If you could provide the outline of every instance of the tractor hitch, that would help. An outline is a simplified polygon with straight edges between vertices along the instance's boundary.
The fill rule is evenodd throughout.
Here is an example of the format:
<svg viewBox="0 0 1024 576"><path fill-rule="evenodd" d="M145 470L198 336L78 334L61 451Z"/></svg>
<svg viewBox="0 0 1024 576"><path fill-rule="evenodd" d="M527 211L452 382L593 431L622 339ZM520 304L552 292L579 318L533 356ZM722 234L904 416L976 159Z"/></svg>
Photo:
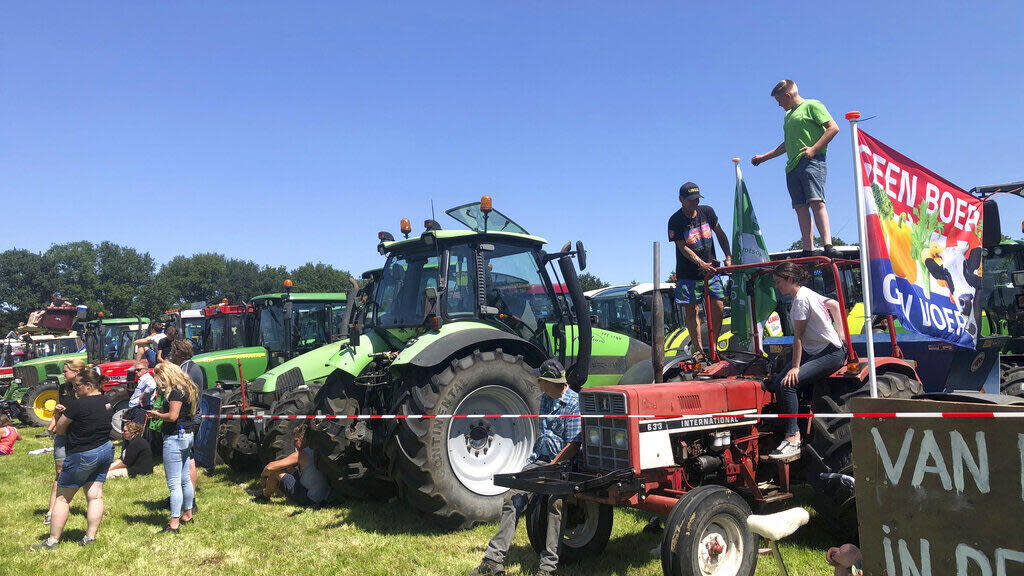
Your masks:
<svg viewBox="0 0 1024 576"><path fill-rule="evenodd" d="M556 464L524 470L516 473L494 475L494 485L535 493L556 495L567 494L580 494L611 490L637 493L642 490L643 484L635 475L632 470L627 469L601 474L576 472L571 470L571 464Z"/></svg>

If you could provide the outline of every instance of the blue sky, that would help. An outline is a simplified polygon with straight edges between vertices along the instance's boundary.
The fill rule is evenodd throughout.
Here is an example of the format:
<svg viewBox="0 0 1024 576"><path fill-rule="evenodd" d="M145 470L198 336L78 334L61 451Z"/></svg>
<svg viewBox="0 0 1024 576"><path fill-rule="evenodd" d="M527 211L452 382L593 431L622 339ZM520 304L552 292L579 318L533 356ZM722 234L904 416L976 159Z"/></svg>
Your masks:
<svg viewBox="0 0 1024 576"><path fill-rule="evenodd" d="M799 237L784 182L784 158L753 168L747 160L781 142L782 112L768 94L778 79L794 78L804 96L824 101L842 128L829 151L828 197L834 232L849 242L856 239L849 130L842 113L854 108L879 117L862 126L875 136L963 187L1024 179L1024 78L1020 73L1024 11L1019 3L758 3L552 2L208 3L37 3L5 6L0 28L0 196L3 200L0 246L44 251L50 244L83 239L131 245L163 262L175 255L213 251L266 264L293 266L317 260L357 272L380 265L375 234L408 216L417 227L430 212L491 195L497 208L556 245L581 238L589 248L590 270L610 282L650 279L651 241L662 239L682 181L698 182L730 235L734 184L731 158L738 155L770 249L782 249ZM1001 203L1004 232L1019 237L1024 199L1008 198ZM663 269L672 268L672 251L663 246Z"/></svg>

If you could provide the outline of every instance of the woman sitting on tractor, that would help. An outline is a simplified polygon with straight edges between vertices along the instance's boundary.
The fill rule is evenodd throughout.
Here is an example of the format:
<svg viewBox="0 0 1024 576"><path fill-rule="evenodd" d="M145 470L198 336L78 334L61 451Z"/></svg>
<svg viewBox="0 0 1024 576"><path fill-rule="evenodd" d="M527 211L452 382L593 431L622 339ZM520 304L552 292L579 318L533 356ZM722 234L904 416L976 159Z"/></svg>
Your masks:
<svg viewBox="0 0 1024 576"><path fill-rule="evenodd" d="M822 296L803 285L808 280L808 271L802 266L784 261L774 269L773 276L776 286L783 296L792 298L790 313L794 335L791 360L773 379L773 391L777 396L780 411L784 414L798 413L798 388L807 386L827 377L843 366L847 357L842 336L842 311L837 301ZM786 418L785 423L785 438L771 454L770 458L787 460L798 458L801 453L801 438L796 418Z"/></svg>

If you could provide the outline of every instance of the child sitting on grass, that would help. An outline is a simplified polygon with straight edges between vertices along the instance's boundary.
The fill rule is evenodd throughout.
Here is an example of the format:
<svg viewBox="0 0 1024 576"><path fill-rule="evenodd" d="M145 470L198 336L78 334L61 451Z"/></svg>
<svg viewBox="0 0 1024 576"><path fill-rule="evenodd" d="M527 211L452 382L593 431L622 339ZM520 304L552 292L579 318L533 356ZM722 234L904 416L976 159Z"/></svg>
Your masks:
<svg viewBox="0 0 1024 576"><path fill-rule="evenodd" d="M12 455L15 442L22 439L19 432L14 426L8 415L0 415L0 455Z"/></svg>

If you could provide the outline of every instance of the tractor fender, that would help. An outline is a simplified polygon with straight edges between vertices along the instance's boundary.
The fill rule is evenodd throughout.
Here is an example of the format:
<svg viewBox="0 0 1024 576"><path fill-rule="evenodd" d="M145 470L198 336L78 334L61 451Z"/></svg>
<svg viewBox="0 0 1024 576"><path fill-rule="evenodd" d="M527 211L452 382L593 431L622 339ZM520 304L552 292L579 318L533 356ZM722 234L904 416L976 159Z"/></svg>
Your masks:
<svg viewBox="0 0 1024 576"><path fill-rule="evenodd" d="M404 364L419 368L432 368L438 366L463 351L482 348L491 349L501 348L507 353L522 356L530 366L537 366L547 359L547 354L537 346L522 338L494 328L475 327L452 332L432 341L421 347L410 347L396 358L393 366L397 367Z"/></svg>
<svg viewBox="0 0 1024 576"><path fill-rule="evenodd" d="M876 373L885 372L893 372L903 374L915 380L920 381L920 379L916 372L915 368L906 361L902 359L891 357L884 357L875 359ZM859 380L866 381L869 377L869 370L866 362L861 364L858 376Z"/></svg>

